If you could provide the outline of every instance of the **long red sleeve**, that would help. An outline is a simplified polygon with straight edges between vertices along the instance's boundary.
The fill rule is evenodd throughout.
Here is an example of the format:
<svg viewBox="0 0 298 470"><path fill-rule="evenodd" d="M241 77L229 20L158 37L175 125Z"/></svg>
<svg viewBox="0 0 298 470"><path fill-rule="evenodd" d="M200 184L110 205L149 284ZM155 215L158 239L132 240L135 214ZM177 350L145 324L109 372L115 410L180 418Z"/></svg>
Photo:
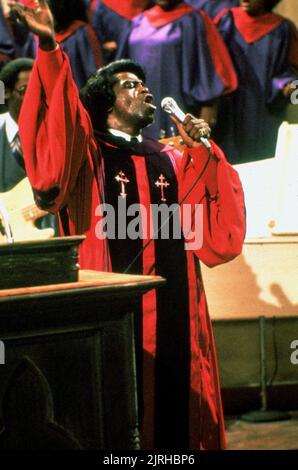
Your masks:
<svg viewBox="0 0 298 470"><path fill-rule="evenodd" d="M73 80L67 56L58 49L47 53L40 50L30 79L27 92L23 104L19 122L20 134L27 173L32 186L36 201L39 206L55 213L64 207L63 232L67 235L75 235L84 234L88 238L83 242L80 252L80 263L82 268L107 270L109 265L106 242L96 238L96 209L101 202L103 191L100 155L93 138L91 122L89 116L80 102L77 88Z"/></svg>
<svg viewBox="0 0 298 470"><path fill-rule="evenodd" d="M203 204L203 229L202 246L193 250L199 259L210 267L227 262L241 253L246 227L244 197L241 183L238 174L226 160L224 153L212 142L212 155L208 165L200 180L185 200L185 204L191 204L193 215L197 204ZM201 172L207 159L207 150L202 146L185 151L179 174L180 184L180 201L192 186ZM194 228L200 231L200 226Z"/></svg>
<svg viewBox="0 0 298 470"><path fill-rule="evenodd" d="M48 204L48 208L53 212L58 210L68 201L69 195L73 190L78 178L78 174L88 155L91 138L91 127L89 118L79 101L78 90L73 82L67 57L58 49L54 51L46 52L39 50L38 56L24 101L19 121L21 142L25 157L26 170L33 188L38 195L41 190L44 194L40 204Z"/></svg>

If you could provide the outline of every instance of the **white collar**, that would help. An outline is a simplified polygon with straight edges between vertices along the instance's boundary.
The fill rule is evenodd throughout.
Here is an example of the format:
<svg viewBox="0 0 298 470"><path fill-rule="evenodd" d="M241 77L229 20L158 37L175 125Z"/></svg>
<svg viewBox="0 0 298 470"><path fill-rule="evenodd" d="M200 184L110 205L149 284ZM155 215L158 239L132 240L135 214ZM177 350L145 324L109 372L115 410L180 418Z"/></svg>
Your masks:
<svg viewBox="0 0 298 470"><path fill-rule="evenodd" d="M122 131L110 128L107 130L113 135L117 137L120 137L124 139L128 142L131 142L132 138L136 138L137 139L139 143L141 143L143 139L141 134L140 134L137 136L132 136Z"/></svg>
<svg viewBox="0 0 298 470"><path fill-rule="evenodd" d="M3 114L2 115L1 117L5 123L5 126L8 142L11 144L15 137L18 132L18 125L11 116L8 112Z"/></svg>

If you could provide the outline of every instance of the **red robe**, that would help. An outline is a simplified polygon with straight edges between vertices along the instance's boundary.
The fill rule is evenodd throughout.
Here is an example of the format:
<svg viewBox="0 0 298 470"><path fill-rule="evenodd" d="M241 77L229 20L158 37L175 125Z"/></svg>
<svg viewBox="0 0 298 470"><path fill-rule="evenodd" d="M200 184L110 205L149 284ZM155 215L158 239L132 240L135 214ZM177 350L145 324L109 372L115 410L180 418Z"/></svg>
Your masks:
<svg viewBox="0 0 298 470"><path fill-rule="evenodd" d="M116 13L125 18L131 20L145 9L149 3L149 0L125 0L124 2L120 2L117 0L101 0L101 2Z"/></svg>
<svg viewBox="0 0 298 470"><path fill-rule="evenodd" d="M66 233L87 235L80 253L80 268L105 270L110 268L106 243L97 239L95 235L96 222L95 209L101 200L104 184L104 171L99 145L95 140L89 116L80 103L76 87L73 82L67 58L58 50L50 52L40 51L24 101L20 119L20 132L26 163L26 169L38 202L55 212L64 207L64 227L69 223ZM204 240L201 248L186 252L189 317L189 347L190 353L188 402L188 442L184 447L190 449L225 449L224 423L221 402L214 339L201 277L198 259L211 266L229 261L241 252L245 231L244 199L240 180L235 170L229 165L220 149L212 142L212 156L207 168L194 190L190 193L185 202L192 205L202 202L204 206ZM143 342L144 358L143 371L144 393L144 415L142 431L142 447L149 449L160 448L154 439L156 432L154 425L154 388L155 380L154 367L156 351L156 291L151 291L143 298ZM183 157L171 148L161 148L160 157L172 162L178 184L180 201L201 171L207 158L207 150L201 146L186 151ZM139 201L147 207L150 203L150 191L144 159L134 154L131 158L137 180ZM143 253L142 267L145 275L155 262L154 245L152 242Z"/></svg>

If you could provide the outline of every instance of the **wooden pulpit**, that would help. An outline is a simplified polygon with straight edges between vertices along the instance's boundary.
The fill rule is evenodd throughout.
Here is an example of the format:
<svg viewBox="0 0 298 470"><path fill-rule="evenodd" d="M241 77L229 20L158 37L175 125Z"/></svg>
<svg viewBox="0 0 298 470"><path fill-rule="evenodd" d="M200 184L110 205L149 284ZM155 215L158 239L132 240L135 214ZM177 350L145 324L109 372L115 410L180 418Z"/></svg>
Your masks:
<svg viewBox="0 0 298 470"><path fill-rule="evenodd" d="M79 449L119 449L126 450L139 448L139 422L137 392L136 346L134 328L136 321L140 325L140 310L142 294L162 284L165 280L155 276L135 276L89 271L80 271L78 282L0 290L0 339L5 348L5 364L0 365L0 449L30 449L34 450Z"/></svg>

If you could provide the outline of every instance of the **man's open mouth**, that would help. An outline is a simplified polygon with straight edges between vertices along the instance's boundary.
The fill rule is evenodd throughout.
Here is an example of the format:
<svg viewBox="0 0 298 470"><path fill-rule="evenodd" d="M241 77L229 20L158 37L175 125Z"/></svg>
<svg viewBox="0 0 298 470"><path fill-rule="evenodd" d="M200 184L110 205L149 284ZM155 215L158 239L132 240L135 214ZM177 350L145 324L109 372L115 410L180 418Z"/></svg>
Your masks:
<svg viewBox="0 0 298 470"><path fill-rule="evenodd" d="M150 94L146 95L146 96L144 100L145 103L149 105L153 108L156 109L156 106L154 104L154 100L152 95Z"/></svg>

